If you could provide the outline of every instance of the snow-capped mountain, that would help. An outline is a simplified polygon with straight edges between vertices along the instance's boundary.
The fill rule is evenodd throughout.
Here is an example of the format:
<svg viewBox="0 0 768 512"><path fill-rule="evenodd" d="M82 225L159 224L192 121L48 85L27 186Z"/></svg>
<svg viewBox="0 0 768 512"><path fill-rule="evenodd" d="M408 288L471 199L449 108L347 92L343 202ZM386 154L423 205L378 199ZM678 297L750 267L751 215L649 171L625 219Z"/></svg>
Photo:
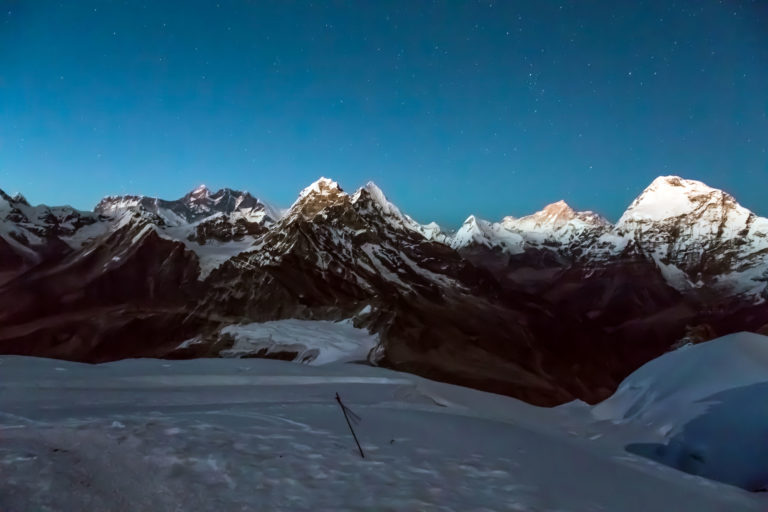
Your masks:
<svg viewBox="0 0 768 512"><path fill-rule="evenodd" d="M96 213L78 211L70 207L31 206L21 194L11 196L0 190L0 284L30 268L61 257L79 244L78 234L84 232L103 233L103 224L99 223L99 217Z"/></svg>
<svg viewBox="0 0 768 512"><path fill-rule="evenodd" d="M563 201L558 201L531 215L520 218L506 217L496 224L470 216L451 239L451 246L456 249L461 249L474 246L485 246L491 248L497 248L509 254L521 254L528 250L548 249L565 256L573 257L592 246L597 238L610 229L610 223L599 215L592 212L576 212Z"/></svg>
<svg viewBox="0 0 768 512"><path fill-rule="evenodd" d="M470 217L451 240L451 246L461 251L483 246L493 249L497 248L508 255L518 255L531 251L548 251L560 257L562 266L577 262L586 267L602 265L606 260L616 259L628 253L637 252L656 265L670 286L682 292L698 288L715 289L721 296L748 296L759 302L765 297L768 273L768 219L759 217L740 205L728 194L697 181L670 176L658 178L633 202L615 225L593 212L576 212L561 200L532 215L518 219L507 217L497 224Z"/></svg>
<svg viewBox="0 0 768 512"><path fill-rule="evenodd" d="M550 247L559 247L563 254L569 253L574 257L578 255L580 250L584 250L593 245L598 238L610 227L610 222L592 211L576 212L562 200L547 206L542 210L531 215L517 219L512 217L505 217L500 224L506 229L521 236L527 246L539 248Z"/></svg>
<svg viewBox="0 0 768 512"><path fill-rule="evenodd" d="M246 192L224 189L214 192L202 186L174 201L142 196L109 196L90 213L66 207L30 206L23 197L0 193L0 352L45 355L93 362L139 356L192 357L231 353L235 339L222 335L244 325L286 319L337 321L346 319L377 336L378 344L368 356L373 363L523 398L539 404L559 403L577 397L592 402L607 396L624 375L683 340L699 341L736 330L764 330L768 320L764 298L768 268L768 222L740 206L730 195L694 181L661 176L644 191L615 225L592 212L576 212L561 200L529 216L490 222L472 216L451 236L434 223L422 225L396 207L373 182L347 194L335 181L323 177L304 189L290 208L280 210Z"/></svg>
<svg viewBox="0 0 768 512"><path fill-rule="evenodd" d="M95 211L99 214L117 219L129 214L149 215L153 224L165 231L170 238L182 238L198 242L203 245L210 239L226 242L262 232L280 218L281 211L263 202L246 192L224 189L213 192L203 184L180 199L173 201L169 201L143 196L111 196L104 199L96 206Z"/></svg>
<svg viewBox="0 0 768 512"><path fill-rule="evenodd" d="M484 246L491 249L497 249L512 254L518 254L524 252L525 241L521 235L512 231L500 223L494 223L483 220L472 215L467 218L459 229L450 239L450 244L452 248L457 249L474 246Z"/></svg>
<svg viewBox="0 0 768 512"><path fill-rule="evenodd" d="M96 206L95 211L119 226L139 221L165 239L181 242L198 257L201 279L226 260L251 246L256 241L256 236L262 234L282 216L281 211L246 192L226 188L214 192L202 185L177 200L170 201L144 196L110 196L105 198Z"/></svg>
<svg viewBox="0 0 768 512"><path fill-rule="evenodd" d="M733 197L723 191L711 188L701 182L667 176L658 178L632 203L616 225L615 232L634 244L647 256L655 261L671 285L683 291L693 287L710 287L727 294L745 294L759 297L766 293L768 245L768 219L759 217L737 203Z"/></svg>
<svg viewBox="0 0 768 512"><path fill-rule="evenodd" d="M381 333L381 344L369 357L378 364L430 372L435 375L452 375L463 383L481 382L496 389L515 387L534 400L548 400L550 396L566 397L572 394L549 377L538 375L534 369L549 349L529 351L526 341L535 336L531 329L547 329L533 298L526 300L500 296L500 289L491 276L471 264L446 245L429 239L385 199L379 189L370 184L349 195L331 180L320 180L304 190L288 212L251 249L229 260L209 276L210 291L196 310L210 312L223 311L241 323L287 317L337 320L354 317L357 324ZM505 358L495 357L492 352L465 344L463 336L492 340L487 348L504 346ZM470 358L484 371L482 376L461 366ZM462 311L462 315L450 315L451 311ZM199 345L192 350L206 350Z"/></svg>
<svg viewBox="0 0 768 512"><path fill-rule="evenodd" d="M100 201L95 208L96 212L105 215L115 216L126 210L132 210L139 209L156 214L165 223L169 225L191 224L210 217L216 214L230 215L237 212L243 217L252 222L261 222L272 223L281 216L279 210L257 199L247 192L234 190L226 188L213 192L204 185L201 185L178 200L170 201L144 196L109 196Z"/></svg>

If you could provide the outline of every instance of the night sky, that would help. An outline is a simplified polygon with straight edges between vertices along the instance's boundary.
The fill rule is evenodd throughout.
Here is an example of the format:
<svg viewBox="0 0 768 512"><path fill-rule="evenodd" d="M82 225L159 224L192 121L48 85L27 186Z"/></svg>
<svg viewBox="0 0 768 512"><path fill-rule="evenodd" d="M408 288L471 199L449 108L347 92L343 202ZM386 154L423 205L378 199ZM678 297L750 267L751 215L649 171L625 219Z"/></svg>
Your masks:
<svg viewBox="0 0 768 512"><path fill-rule="evenodd" d="M579 209L593 209L615 221L632 199L659 174L679 174L727 190L755 212L768 216L768 1L484 1L258 1L0 1L0 189L23 192L32 203L69 204L88 210L104 195L130 192L176 199L199 184L244 189L284 207L290 205L300 190L320 176L330 176L350 191L373 179L394 202L421 222L436 221L453 228L471 213L489 219L530 213L560 198Z"/></svg>

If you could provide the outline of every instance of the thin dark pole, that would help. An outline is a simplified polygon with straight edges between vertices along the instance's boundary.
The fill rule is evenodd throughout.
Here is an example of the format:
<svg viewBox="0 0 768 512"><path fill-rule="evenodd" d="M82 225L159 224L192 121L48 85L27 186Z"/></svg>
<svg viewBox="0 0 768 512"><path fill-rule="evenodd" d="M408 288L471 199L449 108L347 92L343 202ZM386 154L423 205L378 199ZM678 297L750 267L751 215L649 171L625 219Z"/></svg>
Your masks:
<svg viewBox="0 0 768 512"><path fill-rule="evenodd" d="M340 406L348 426L352 434L360 453L361 457L365 458L363 451L361 447L351 424L347 414L346 408L342 402L338 393L337 392L335 397Z"/></svg>

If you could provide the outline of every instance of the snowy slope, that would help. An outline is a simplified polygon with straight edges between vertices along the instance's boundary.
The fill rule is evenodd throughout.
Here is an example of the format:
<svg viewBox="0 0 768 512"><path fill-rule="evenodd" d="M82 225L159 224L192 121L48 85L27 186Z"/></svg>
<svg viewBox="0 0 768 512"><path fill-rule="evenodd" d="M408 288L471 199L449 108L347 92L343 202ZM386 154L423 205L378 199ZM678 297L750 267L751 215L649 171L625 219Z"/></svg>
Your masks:
<svg viewBox="0 0 768 512"><path fill-rule="evenodd" d="M231 258L252 248L257 237L245 235L238 239L218 240L214 238L209 239L202 243L194 238L195 229L201 224L212 219L208 218L200 222L192 224L184 224L159 228L154 228L161 237L183 243L185 247L197 256L200 270L199 279L204 279L215 269ZM234 213L229 217L235 217ZM217 218L218 214L212 217Z"/></svg>
<svg viewBox="0 0 768 512"><path fill-rule="evenodd" d="M691 473L705 476L750 489L768 488L768 445L765 441L765 434L768 430L768 361L768 337L750 333L738 333L697 345L683 347L648 363L626 378L613 396L593 409L593 414L597 419L636 424L653 431L659 436L655 444L633 444L628 449Z"/></svg>
<svg viewBox="0 0 768 512"><path fill-rule="evenodd" d="M295 354L293 361L315 365L322 365L336 362L359 361L367 361L369 353L378 345L378 335L370 334L367 330L354 327L351 320L338 322L311 320L284 319L275 321L228 325L221 330L217 336L228 336L234 339L233 347L220 352L220 357L242 357L247 356L274 357L281 354L283 360L289 354ZM202 341L196 338L183 342L178 348L185 348Z"/></svg>
<svg viewBox="0 0 768 512"><path fill-rule="evenodd" d="M220 511L364 511L514 511L537 512L756 511L765 509L765 497L683 474L622 453L615 445L567 432L563 424L574 420L557 409L540 409L512 399L430 381L382 369L352 365L313 367L276 361L227 359L183 361L133 360L94 366L31 358L3 357L0 361L3 377L0 381L0 465L3 475L0 497L1 510ZM367 458L361 459L334 398L336 392L362 420L355 429Z"/></svg>

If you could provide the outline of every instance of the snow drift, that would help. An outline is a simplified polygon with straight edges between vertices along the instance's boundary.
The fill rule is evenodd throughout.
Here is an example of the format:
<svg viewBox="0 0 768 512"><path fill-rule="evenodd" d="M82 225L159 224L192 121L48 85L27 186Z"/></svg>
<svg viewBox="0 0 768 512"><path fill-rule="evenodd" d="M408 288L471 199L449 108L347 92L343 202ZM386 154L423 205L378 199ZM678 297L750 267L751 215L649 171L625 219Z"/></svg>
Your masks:
<svg viewBox="0 0 768 512"><path fill-rule="evenodd" d="M593 409L595 418L621 423L634 423L653 430L661 439L655 443L634 443L627 446L627 450L687 472L752 490L768 489L768 337L750 333L738 333L701 344L681 348L649 362L626 378L613 396Z"/></svg>

